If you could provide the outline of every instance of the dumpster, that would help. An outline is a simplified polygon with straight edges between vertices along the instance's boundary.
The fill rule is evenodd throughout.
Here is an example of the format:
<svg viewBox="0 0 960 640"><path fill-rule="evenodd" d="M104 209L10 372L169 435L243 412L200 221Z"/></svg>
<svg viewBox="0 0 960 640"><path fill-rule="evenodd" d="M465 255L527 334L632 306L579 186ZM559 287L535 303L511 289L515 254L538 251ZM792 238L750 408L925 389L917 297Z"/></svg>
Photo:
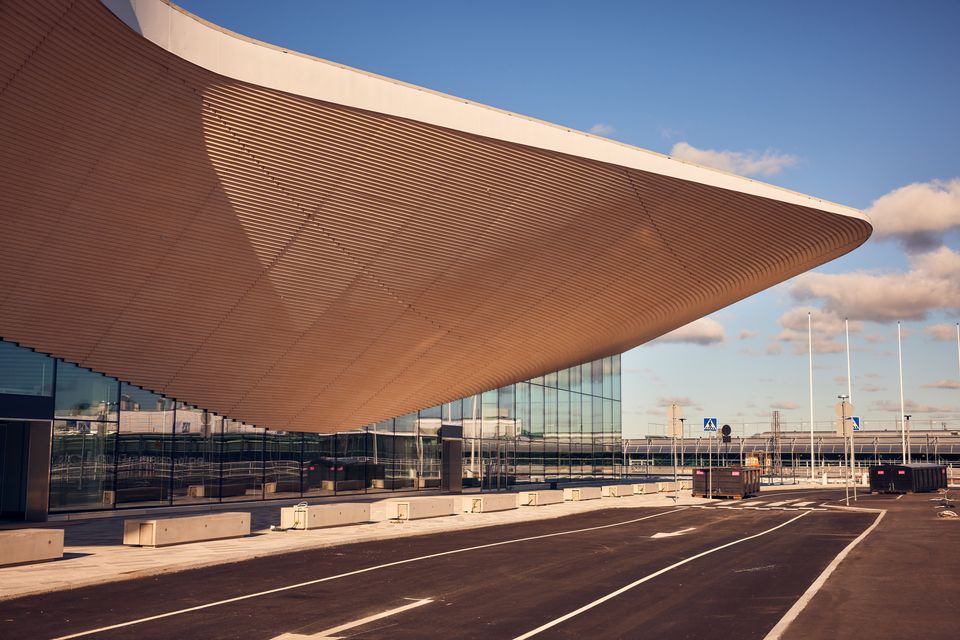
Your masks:
<svg viewBox="0 0 960 640"><path fill-rule="evenodd" d="M877 465L869 467L870 487L871 493L912 493L929 492L947 488L947 466L928 463L914 463L912 464L893 464Z"/></svg>
<svg viewBox="0 0 960 640"><path fill-rule="evenodd" d="M692 476L692 495L696 497L710 497L732 499L740 499L755 495L760 492L760 469L749 467L710 467L706 468L694 468Z"/></svg>

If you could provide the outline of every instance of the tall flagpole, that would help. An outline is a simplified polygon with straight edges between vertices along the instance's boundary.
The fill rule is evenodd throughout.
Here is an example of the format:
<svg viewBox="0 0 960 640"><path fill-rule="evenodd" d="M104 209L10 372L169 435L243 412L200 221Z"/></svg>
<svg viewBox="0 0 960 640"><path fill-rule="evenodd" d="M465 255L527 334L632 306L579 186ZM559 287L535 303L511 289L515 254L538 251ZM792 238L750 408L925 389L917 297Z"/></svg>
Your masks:
<svg viewBox="0 0 960 640"><path fill-rule="evenodd" d="M905 412L903 386L902 346L901 341L901 324L898 320L897 326L898 340L899 381L900 386L901 424L902 454L903 464L907 463Z"/></svg>
<svg viewBox="0 0 960 640"><path fill-rule="evenodd" d="M846 352L847 366L848 400L853 408L851 363L850 356L849 327L849 320L845 317L845 330ZM850 432L850 471L852 478L854 496L854 500L857 501L856 487L857 487L855 454L854 447L854 425L851 417ZM847 425L843 423L843 429L846 430Z"/></svg>
<svg viewBox="0 0 960 640"><path fill-rule="evenodd" d="M848 397L849 401L853 406L852 387L851 365L850 354L849 331L849 322L847 318L845 318L845 327L846 349L847 378L848 386Z"/></svg>
<svg viewBox="0 0 960 640"><path fill-rule="evenodd" d="M809 389L810 419L810 473L812 483L815 479L815 467L814 422L813 376L812 345L812 327L811 312L808 311L808 361L809 365L808 369Z"/></svg>
<svg viewBox="0 0 960 640"><path fill-rule="evenodd" d="M957 330L957 338L958 358L958 372L960 372L960 322L958 322L956 326Z"/></svg>

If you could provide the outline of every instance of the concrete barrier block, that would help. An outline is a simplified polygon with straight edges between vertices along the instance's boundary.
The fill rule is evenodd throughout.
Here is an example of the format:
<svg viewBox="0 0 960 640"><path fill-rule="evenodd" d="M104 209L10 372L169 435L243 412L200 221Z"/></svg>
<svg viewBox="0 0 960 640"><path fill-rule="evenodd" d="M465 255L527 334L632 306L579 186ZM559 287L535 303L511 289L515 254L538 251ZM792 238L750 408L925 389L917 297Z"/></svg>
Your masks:
<svg viewBox="0 0 960 640"><path fill-rule="evenodd" d="M468 496L462 496L463 511L467 513L479 513L509 510L518 508L518 495L514 493L508 493L504 494L488 494Z"/></svg>
<svg viewBox="0 0 960 640"><path fill-rule="evenodd" d="M304 530L371 522L371 507L369 503L330 503L332 504L313 505L300 508L295 506L281 508L281 519L280 526L284 529L295 529Z"/></svg>
<svg viewBox="0 0 960 640"><path fill-rule="evenodd" d="M520 506L541 506L562 503L564 500L564 494L563 490L543 490L539 491L526 491L518 493L518 502Z"/></svg>
<svg viewBox="0 0 960 640"><path fill-rule="evenodd" d="M251 529L250 513L242 512L227 512L206 514L198 516L143 520L124 520L124 545L156 547L203 541L249 536Z"/></svg>
<svg viewBox="0 0 960 640"><path fill-rule="evenodd" d="M0 566L5 566L43 562L58 559L63 556L64 533L62 529L35 528L37 529L20 529L0 531Z"/></svg>
<svg viewBox="0 0 960 640"><path fill-rule="evenodd" d="M387 500L385 514L387 519L396 520L410 520L452 515L458 512L459 503L452 497L440 496L442 497L414 498L407 500Z"/></svg>
<svg viewBox="0 0 960 640"><path fill-rule="evenodd" d="M578 501L594 499L600 499L602 496L602 492L601 487L576 487L572 488L563 488L565 501Z"/></svg>
<svg viewBox="0 0 960 640"><path fill-rule="evenodd" d="M682 490L692 490L692 480L688 480L687 479L683 480L679 480L679 488Z"/></svg>
<svg viewBox="0 0 960 640"><path fill-rule="evenodd" d="M634 492L632 485L606 485L601 487L601 493L602 497L621 497L632 496Z"/></svg>
<svg viewBox="0 0 960 640"><path fill-rule="evenodd" d="M654 482L650 482L648 483L638 483L633 485L634 493L638 495L644 495L655 494L659 492L659 488L658 483Z"/></svg>
<svg viewBox="0 0 960 640"><path fill-rule="evenodd" d="M357 480L325 480L321 481L321 487L323 490L334 491L354 491L363 490L366 484L364 480L355 479Z"/></svg>
<svg viewBox="0 0 960 640"><path fill-rule="evenodd" d="M678 482L668 481L670 482L661 482L657 483L659 492L672 492L678 489Z"/></svg>

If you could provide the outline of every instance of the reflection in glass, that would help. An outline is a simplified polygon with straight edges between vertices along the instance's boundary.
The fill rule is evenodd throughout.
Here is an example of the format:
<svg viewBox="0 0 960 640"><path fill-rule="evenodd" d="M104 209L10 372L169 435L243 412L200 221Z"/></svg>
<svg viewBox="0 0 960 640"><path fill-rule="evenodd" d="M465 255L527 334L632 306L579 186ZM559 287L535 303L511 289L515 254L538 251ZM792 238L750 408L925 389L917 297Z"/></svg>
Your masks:
<svg viewBox="0 0 960 640"><path fill-rule="evenodd" d="M223 421L213 414L181 403L177 403L175 417L173 441L173 503L180 504L218 501L220 496L219 435Z"/></svg>
<svg viewBox="0 0 960 640"><path fill-rule="evenodd" d="M298 497L301 491L300 482L301 475L300 470L302 434L287 432L266 430L264 437L264 497L269 498L279 498Z"/></svg>
<svg viewBox="0 0 960 640"><path fill-rule="evenodd" d="M116 506L128 506L133 505L152 506L168 504L170 497L172 467L171 460L174 416L174 401L135 386L123 383L121 387L120 414L116 474Z"/></svg>
<svg viewBox="0 0 960 640"><path fill-rule="evenodd" d="M337 474L336 443L336 436L332 434L303 433L303 462L302 471L304 496L330 495L334 493Z"/></svg>
<svg viewBox="0 0 960 640"><path fill-rule="evenodd" d="M620 357L615 356L429 408L352 431L335 434L291 433L262 429L179 403L129 384L0 341L0 393L54 393L55 411L50 507L53 511L245 500L435 488L440 483L440 424L463 424L464 485L490 490L506 489L517 483L624 473L621 448Z"/></svg>
<svg viewBox="0 0 960 640"><path fill-rule="evenodd" d="M50 510L71 510L112 508L115 501L114 483L115 451L117 428L115 423L81 420L57 420L53 423L50 492Z"/></svg>
<svg viewBox="0 0 960 640"><path fill-rule="evenodd" d="M55 396L55 416L59 418L73 418L91 420L117 421L117 409L119 385L117 380L88 370L69 363L59 362L57 369Z"/></svg>
<svg viewBox="0 0 960 640"><path fill-rule="evenodd" d="M0 340L0 394L10 394L40 396L48 396L52 395L53 373L55 362L53 358L16 345L10 342Z"/></svg>
<svg viewBox="0 0 960 640"><path fill-rule="evenodd" d="M259 499L263 497L263 451L265 430L234 420L224 419L219 453L221 474L220 495L222 501Z"/></svg>

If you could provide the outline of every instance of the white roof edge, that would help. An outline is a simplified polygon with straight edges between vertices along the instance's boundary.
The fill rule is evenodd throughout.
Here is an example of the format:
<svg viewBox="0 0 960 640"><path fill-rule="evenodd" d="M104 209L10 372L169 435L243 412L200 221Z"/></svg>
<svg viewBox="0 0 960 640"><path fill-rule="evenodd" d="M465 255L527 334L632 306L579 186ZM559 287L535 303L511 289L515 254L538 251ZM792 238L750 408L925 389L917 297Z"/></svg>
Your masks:
<svg viewBox="0 0 960 640"><path fill-rule="evenodd" d="M481 136L566 154L816 209L870 222L859 210L744 177L670 157L662 154L420 87L258 41L226 30L186 11L167 0L100 0L109 10L132 29L168 52L215 73L248 83L341 105L396 116Z"/></svg>

